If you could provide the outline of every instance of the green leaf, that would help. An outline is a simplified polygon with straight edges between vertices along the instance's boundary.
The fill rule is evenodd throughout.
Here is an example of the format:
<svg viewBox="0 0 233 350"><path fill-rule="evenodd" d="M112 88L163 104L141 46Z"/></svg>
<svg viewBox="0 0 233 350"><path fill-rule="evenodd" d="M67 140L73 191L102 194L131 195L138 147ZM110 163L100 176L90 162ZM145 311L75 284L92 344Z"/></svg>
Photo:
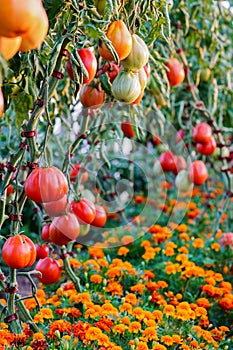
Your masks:
<svg viewBox="0 0 233 350"><path fill-rule="evenodd" d="M103 89L107 94L111 95L111 85L109 81L108 75L105 73L101 75L100 78L101 85Z"/></svg>
<svg viewBox="0 0 233 350"><path fill-rule="evenodd" d="M16 115L16 127L20 130L23 120L28 118L28 112L33 106L33 100L32 96L24 92L20 92L17 98L13 100L14 108Z"/></svg>

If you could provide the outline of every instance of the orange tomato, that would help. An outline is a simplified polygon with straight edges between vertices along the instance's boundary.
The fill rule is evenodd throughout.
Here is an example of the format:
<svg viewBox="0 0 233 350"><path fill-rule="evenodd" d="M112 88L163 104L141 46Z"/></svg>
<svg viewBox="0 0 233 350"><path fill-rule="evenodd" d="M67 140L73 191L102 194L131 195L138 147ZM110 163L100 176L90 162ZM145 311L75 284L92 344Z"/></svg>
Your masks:
<svg viewBox="0 0 233 350"><path fill-rule="evenodd" d="M9 38L1 36L0 37L0 52L6 61L12 58L18 51L21 44L22 39L20 36L13 38Z"/></svg>

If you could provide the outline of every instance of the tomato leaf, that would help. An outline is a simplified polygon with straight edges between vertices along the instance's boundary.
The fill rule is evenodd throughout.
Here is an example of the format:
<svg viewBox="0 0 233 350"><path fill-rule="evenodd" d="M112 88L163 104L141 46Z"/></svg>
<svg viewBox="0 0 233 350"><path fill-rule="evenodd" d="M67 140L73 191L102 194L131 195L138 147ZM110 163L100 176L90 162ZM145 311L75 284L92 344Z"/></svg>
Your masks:
<svg viewBox="0 0 233 350"><path fill-rule="evenodd" d="M15 113L16 111L16 117L15 119L17 128L20 129L22 124L23 120L28 118L27 111L33 108L33 100L32 96L24 92L20 92L17 97L17 99L13 99L12 101L14 105Z"/></svg>
<svg viewBox="0 0 233 350"><path fill-rule="evenodd" d="M110 84L108 75L105 73L101 75L100 78L101 85L103 89L107 94L111 95L111 84Z"/></svg>

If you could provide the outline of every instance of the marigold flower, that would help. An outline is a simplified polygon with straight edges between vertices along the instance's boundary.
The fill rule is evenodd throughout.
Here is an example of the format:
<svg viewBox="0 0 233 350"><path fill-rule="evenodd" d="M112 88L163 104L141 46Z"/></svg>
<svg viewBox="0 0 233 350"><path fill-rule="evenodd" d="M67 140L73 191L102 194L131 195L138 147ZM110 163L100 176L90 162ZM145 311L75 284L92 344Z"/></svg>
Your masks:
<svg viewBox="0 0 233 350"><path fill-rule="evenodd" d="M169 335L165 335L161 337L161 342L162 342L167 345L169 346L173 345L174 342L172 337Z"/></svg>
<svg viewBox="0 0 233 350"><path fill-rule="evenodd" d="M200 298L196 300L197 305L206 309L210 308L211 305L210 304L209 300L206 298Z"/></svg>
<svg viewBox="0 0 233 350"><path fill-rule="evenodd" d="M149 349L146 343L140 341L137 345L137 348L135 349L140 350L149 350Z"/></svg>
<svg viewBox="0 0 233 350"><path fill-rule="evenodd" d="M126 256L128 254L129 250L128 248L124 247L120 247L118 250L117 254L120 256Z"/></svg>
<svg viewBox="0 0 233 350"><path fill-rule="evenodd" d="M157 332L155 328L153 327L147 327L143 332L142 334L143 338L146 342L154 340L158 340Z"/></svg>
<svg viewBox="0 0 233 350"><path fill-rule="evenodd" d="M90 281L94 283L101 284L102 282L102 276L98 274L93 274L92 276L91 274Z"/></svg>
<svg viewBox="0 0 233 350"><path fill-rule="evenodd" d="M122 313L126 312L130 314L132 311L132 305L130 304L125 302L124 304L123 302L122 306L121 304L119 308L120 312L124 312Z"/></svg>
<svg viewBox="0 0 233 350"><path fill-rule="evenodd" d="M204 247L204 243L202 239L201 238L198 238L194 239L194 240L192 244L193 247L197 249L203 248Z"/></svg>
<svg viewBox="0 0 233 350"><path fill-rule="evenodd" d="M88 247L89 254L92 259L96 259L103 258L105 255L102 248L96 247Z"/></svg>
<svg viewBox="0 0 233 350"><path fill-rule="evenodd" d="M164 310L163 308L163 313L170 316L174 316L175 314L175 307L172 305L165 305Z"/></svg>
<svg viewBox="0 0 233 350"><path fill-rule="evenodd" d="M117 282L109 282L107 286L105 287L105 291L111 293L112 295L116 295L121 296L123 293L123 287Z"/></svg>
<svg viewBox="0 0 233 350"><path fill-rule="evenodd" d="M141 324L139 322L135 321L134 321L130 323L128 330L130 333L138 333L141 329Z"/></svg>
<svg viewBox="0 0 233 350"><path fill-rule="evenodd" d="M115 325L112 329L113 333L117 333L124 334L124 333L128 328L126 325L122 324L117 324L119 325Z"/></svg>
<svg viewBox="0 0 233 350"><path fill-rule="evenodd" d="M167 347L164 346L160 344L157 344L153 346L152 350L167 350Z"/></svg>
<svg viewBox="0 0 233 350"><path fill-rule="evenodd" d="M137 298L135 294L131 293L130 293L126 295L125 298L125 302L128 303L133 304L131 305L136 305L138 301L137 302Z"/></svg>
<svg viewBox="0 0 233 350"><path fill-rule="evenodd" d="M85 339L86 337L86 340L90 341L94 341L100 339L98 338L102 335L102 331L99 328L91 326L86 332Z"/></svg>
<svg viewBox="0 0 233 350"><path fill-rule="evenodd" d="M139 283L135 285L130 288L131 291L136 292L137 292L142 295L144 290L145 290L145 285L141 283Z"/></svg>
<svg viewBox="0 0 233 350"><path fill-rule="evenodd" d="M57 338L55 332L58 331L63 335L64 333L71 334L71 330L72 328L71 323L65 320L58 320L51 322L49 325L49 330L47 334L48 339L49 338L53 338L55 339Z"/></svg>

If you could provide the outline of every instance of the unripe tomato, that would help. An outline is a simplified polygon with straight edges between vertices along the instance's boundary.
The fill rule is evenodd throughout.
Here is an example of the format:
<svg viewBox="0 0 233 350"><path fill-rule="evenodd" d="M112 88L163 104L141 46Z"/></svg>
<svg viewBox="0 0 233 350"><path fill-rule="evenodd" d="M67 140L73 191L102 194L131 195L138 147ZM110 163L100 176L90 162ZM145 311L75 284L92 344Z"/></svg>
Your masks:
<svg viewBox="0 0 233 350"><path fill-rule="evenodd" d="M38 274L37 276L38 280L44 284L51 284L56 282L59 280L61 273L61 271L59 263L55 260L51 258L47 257L43 259L40 259L37 263L35 267L35 270L39 271L42 273L42 277L41 278Z"/></svg>
<svg viewBox="0 0 233 350"><path fill-rule="evenodd" d="M183 66L178 59L172 57L167 61L169 62L165 63L166 67L170 70L166 71L167 76L170 86L176 86L180 85L183 81L185 77L185 74Z"/></svg>
<svg viewBox="0 0 233 350"><path fill-rule="evenodd" d="M107 38L111 41L112 45L117 53L120 61L121 60L122 60L128 56L131 50L132 46L132 38L130 33L125 24L122 20L118 20L111 23L108 28L106 34ZM103 42L102 42L98 49L99 53L104 59L109 61L113 61L114 59L112 55Z"/></svg>
<svg viewBox="0 0 233 350"><path fill-rule="evenodd" d="M45 224L47 225L43 226L42 231L42 239L47 242L49 241L49 232L50 224Z"/></svg>
<svg viewBox="0 0 233 350"><path fill-rule="evenodd" d="M24 235L17 235L15 236L9 237L4 244L2 248L2 258L5 264L10 267L16 269L28 267L32 265L35 261L36 257L36 249L35 245L31 240L31 239Z"/></svg>
<svg viewBox="0 0 233 350"><path fill-rule="evenodd" d="M88 108L89 107L95 107L99 106L103 104L106 98L106 95L104 91L99 87L98 88L89 84L84 84L81 89L79 99L80 97L80 101L84 107Z"/></svg>
<svg viewBox="0 0 233 350"><path fill-rule="evenodd" d="M86 225L80 225L80 235L78 235L82 237L87 235L90 230L90 224Z"/></svg>
<svg viewBox="0 0 233 350"><path fill-rule="evenodd" d="M78 219L80 224L91 224L95 218L96 214L96 209L94 203L89 200L85 198L82 198L79 202L73 201L71 203L72 210Z"/></svg>
<svg viewBox="0 0 233 350"><path fill-rule="evenodd" d="M178 130L178 131L176 135L176 143L180 143L184 138L185 134L185 131L182 129Z"/></svg>
<svg viewBox="0 0 233 350"><path fill-rule="evenodd" d="M188 169L189 177L190 181L194 183L196 185L200 185L204 183L207 180L208 176L208 171L205 165L202 160L198 160L191 163Z"/></svg>
<svg viewBox="0 0 233 350"><path fill-rule="evenodd" d="M106 62L104 66L103 67L103 73L107 73L108 76L111 83L113 83L114 79L115 79L119 72L120 67L114 62Z"/></svg>
<svg viewBox="0 0 233 350"><path fill-rule="evenodd" d="M0 89L0 118L2 116L4 109L4 99L3 94L1 88Z"/></svg>
<svg viewBox="0 0 233 350"><path fill-rule="evenodd" d="M54 217L58 216L62 213L66 211L64 210L69 210L69 207L67 195L65 195L60 199L56 201L45 203L44 204L44 208L46 212L49 216Z"/></svg>
<svg viewBox="0 0 233 350"><path fill-rule="evenodd" d="M135 134L133 130L132 126L129 120L126 121L121 123L121 129L123 133L126 137L131 138L135 136Z"/></svg>
<svg viewBox="0 0 233 350"><path fill-rule="evenodd" d="M181 170L177 175L175 180L175 184L179 192L185 192L190 191L193 187L193 183L190 181L188 171L186 170Z"/></svg>
<svg viewBox="0 0 233 350"><path fill-rule="evenodd" d="M197 143L196 147L198 152L203 155L209 155L213 154L216 149L217 145L214 137L212 135L211 140L205 143Z"/></svg>
<svg viewBox="0 0 233 350"><path fill-rule="evenodd" d="M36 260L43 259L49 256L49 247L46 245L42 245L36 244Z"/></svg>
<svg viewBox="0 0 233 350"><path fill-rule="evenodd" d="M45 168L41 168L39 167L33 170L26 180L24 186L25 192L28 198L38 203L43 203L55 201L61 199L66 194L68 190L68 186L66 178L60 170L54 166L52 166Z"/></svg>
<svg viewBox="0 0 233 350"><path fill-rule="evenodd" d="M123 102L130 103L134 102L138 97L141 92L141 88L138 75L132 72L125 71L121 71L117 76L112 85L112 93L114 97L118 100Z"/></svg>
<svg viewBox="0 0 233 350"><path fill-rule="evenodd" d="M175 157L173 153L169 151L168 151L161 153L159 160L160 160L160 164L164 172L165 171L175 171L176 169L176 161Z"/></svg>
<svg viewBox="0 0 233 350"><path fill-rule="evenodd" d="M78 237L80 230L80 226L78 220L74 214L72 213L67 213L67 214L60 216L54 218L50 226L49 231L49 235L50 241L60 246L65 245L69 242L74 240Z"/></svg>
<svg viewBox="0 0 233 350"><path fill-rule="evenodd" d="M199 124L193 129L192 135L193 139L196 143L206 143L210 141L212 136L212 131L211 127L207 123L203 122Z"/></svg>
<svg viewBox="0 0 233 350"><path fill-rule="evenodd" d="M211 70L208 68L202 68L201 71L200 76L200 80L203 82L208 82L209 79L211 75Z"/></svg>
<svg viewBox="0 0 233 350"><path fill-rule="evenodd" d="M107 220L107 215L105 210L102 206L96 205L95 204L96 214L95 219L92 221L91 226L99 227L103 227L105 224Z"/></svg>
<svg viewBox="0 0 233 350"><path fill-rule="evenodd" d="M97 61L94 52L87 48L83 48L78 50L77 51L88 73L89 77L87 78L83 77L83 83L85 84L91 82L95 76L97 69ZM74 80L73 70L72 67L70 59L67 60L66 68L69 75L72 80Z"/></svg>
<svg viewBox="0 0 233 350"><path fill-rule="evenodd" d="M13 38L9 38L1 36L0 37L0 52L6 61L12 58L18 51L22 40L21 36Z"/></svg>
<svg viewBox="0 0 233 350"><path fill-rule="evenodd" d="M147 64L149 57L149 51L147 46L143 40L136 34L132 34L132 48L129 54L122 62L123 67L128 70L136 71L142 68Z"/></svg>
<svg viewBox="0 0 233 350"><path fill-rule="evenodd" d="M72 182L76 182L79 172L82 174L81 177L81 183L84 183L88 181L88 173L86 169L82 168L81 164L72 164L70 172L70 181Z"/></svg>

